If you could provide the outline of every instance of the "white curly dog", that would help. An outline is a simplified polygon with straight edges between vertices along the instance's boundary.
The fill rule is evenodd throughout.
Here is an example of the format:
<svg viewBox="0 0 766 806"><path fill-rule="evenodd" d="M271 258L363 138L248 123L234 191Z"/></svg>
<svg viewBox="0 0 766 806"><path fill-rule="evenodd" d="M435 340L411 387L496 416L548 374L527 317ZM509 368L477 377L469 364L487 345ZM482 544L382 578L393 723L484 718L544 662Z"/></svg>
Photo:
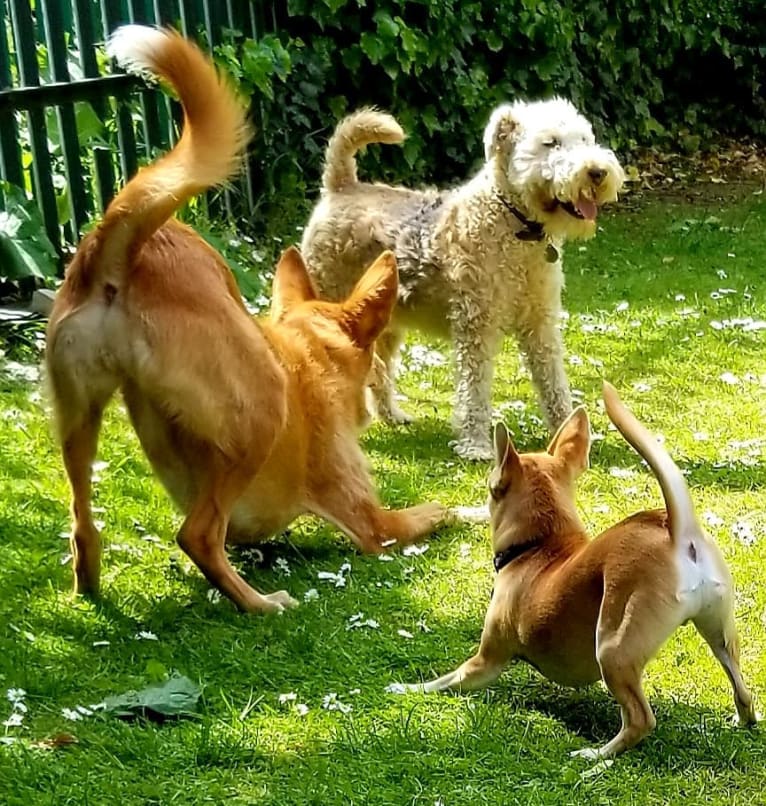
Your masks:
<svg viewBox="0 0 766 806"><path fill-rule="evenodd" d="M330 298L344 298L371 260L386 248L396 252L400 276L399 301L390 326L377 343L378 367L370 382L380 418L403 423L410 418L395 405L393 380L400 344L407 327L452 338L456 365L455 451L469 459L491 459L490 424L493 359L506 332L516 336L549 425L554 431L571 412L570 392L564 368L559 319L563 280L561 257L564 240L593 236L600 205L616 199L625 177L613 151L597 145L590 123L567 100L558 99L503 105L494 110L484 133L486 163L469 182L450 190L421 190L358 182L355 153L368 143L401 143L405 134L391 115L364 108L341 121L328 144L321 197L304 232L301 248L321 293Z"/></svg>

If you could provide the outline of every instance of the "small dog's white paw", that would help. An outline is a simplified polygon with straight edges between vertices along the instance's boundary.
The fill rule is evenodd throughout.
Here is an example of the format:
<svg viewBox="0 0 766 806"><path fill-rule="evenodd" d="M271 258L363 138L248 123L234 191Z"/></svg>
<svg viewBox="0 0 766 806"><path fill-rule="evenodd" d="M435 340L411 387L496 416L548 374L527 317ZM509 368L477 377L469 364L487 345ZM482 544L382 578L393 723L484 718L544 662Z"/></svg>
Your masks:
<svg viewBox="0 0 766 806"><path fill-rule="evenodd" d="M454 450L457 455L470 461L491 461L494 457L494 451L492 445L489 440L479 440L467 438L460 438L449 443Z"/></svg>
<svg viewBox="0 0 766 806"><path fill-rule="evenodd" d="M394 682L385 687L385 692L400 695L411 692L423 692L423 684L406 684Z"/></svg>
<svg viewBox="0 0 766 806"><path fill-rule="evenodd" d="M588 760L597 760L602 758L601 753L599 748L589 748L585 748L578 750L570 751L570 757L575 758L582 758Z"/></svg>

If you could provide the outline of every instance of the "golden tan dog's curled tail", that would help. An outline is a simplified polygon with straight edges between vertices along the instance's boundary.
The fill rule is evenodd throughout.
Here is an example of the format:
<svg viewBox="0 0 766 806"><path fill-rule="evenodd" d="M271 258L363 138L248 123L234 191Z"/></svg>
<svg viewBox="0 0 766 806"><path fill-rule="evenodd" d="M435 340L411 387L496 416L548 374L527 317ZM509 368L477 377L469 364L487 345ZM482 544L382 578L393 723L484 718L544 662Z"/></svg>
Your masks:
<svg viewBox="0 0 766 806"><path fill-rule="evenodd" d="M372 143L398 144L404 141L406 135L392 116L372 108L364 108L344 118L337 126L328 144L322 181L323 189L327 191L337 191L357 181L357 173L355 155L361 148Z"/></svg>
<svg viewBox="0 0 766 806"><path fill-rule="evenodd" d="M701 532L696 516L692 500L683 474L663 447L622 402L615 388L604 380L602 393L607 413L610 419L629 443L647 462L654 473L661 487L667 510L669 531L673 540L677 543L682 536Z"/></svg>
<svg viewBox="0 0 766 806"><path fill-rule="evenodd" d="M148 78L165 80L175 91L185 111L182 136L172 150L134 176L110 204L99 229L103 246L99 262L118 284L128 259L184 202L208 188L224 182L238 170L251 135L246 109L210 60L197 46L174 31L138 25L127 25L117 29L108 40L106 52L128 71Z"/></svg>

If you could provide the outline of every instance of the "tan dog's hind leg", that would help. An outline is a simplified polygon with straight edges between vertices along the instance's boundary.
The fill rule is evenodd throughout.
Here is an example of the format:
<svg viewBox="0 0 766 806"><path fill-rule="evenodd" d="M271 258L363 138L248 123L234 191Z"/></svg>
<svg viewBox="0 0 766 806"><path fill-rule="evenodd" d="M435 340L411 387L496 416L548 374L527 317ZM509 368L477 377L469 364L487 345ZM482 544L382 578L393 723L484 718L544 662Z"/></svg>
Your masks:
<svg viewBox="0 0 766 806"><path fill-rule="evenodd" d="M710 609L693 620L697 629L709 645L714 655L724 669L731 683L739 722L742 725L754 725L757 721L752 696L742 677L739 662L739 643L729 596L719 609Z"/></svg>
<svg viewBox="0 0 766 806"><path fill-rule="evenodd" d="M246 583L231 566L225 551L225 539L231 509L243 492L252 476L251 470L233 467L218 453L209 458L207 464L209 471L199 490L177 537L178 543L212 584L233 601L238 608L246 612L281 612L284 608L296 606L297 602L284 590L267 595L260 594Z"/></svg>
<svg viewBox="0 0 766 806"><path fill-rule="evenodd" d="M54 333L49 333L46 356L47 374L52 400L56 427L61 446L62 454L72 493L73 530L71 537L75 593L95 596L99 594L101 554L101 538L94 523L91 504L92 465L95 458L103 411L118 385L117 380L106 371L89 349L70 351L69 345L78 341L80 326L79 318L87 323L89 316L87 312L78 318L74 316L60 324Z"/></svg>
<svg viewBox="0 0 766 806"><path fill-rule="evenodd" d="M70 540L73 562L75 593L97 596L100 590L101 538L93 520L91 505L91 484L92 464L95 458L102 414L102 409L94 405L81 417L74 422L60 423L63 460L72 491L73 532Z"/></svg>

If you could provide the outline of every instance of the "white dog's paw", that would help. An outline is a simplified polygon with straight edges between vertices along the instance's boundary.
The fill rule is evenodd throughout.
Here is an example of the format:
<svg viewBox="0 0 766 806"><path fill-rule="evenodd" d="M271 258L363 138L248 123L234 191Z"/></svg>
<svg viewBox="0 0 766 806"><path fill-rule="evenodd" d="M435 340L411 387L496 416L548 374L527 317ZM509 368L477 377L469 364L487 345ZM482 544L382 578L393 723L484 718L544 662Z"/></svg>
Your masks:
<svg viewBox="0 0 766 806"><path fill-rule="evenodd" d="M462 458L472 461L491 461L494 457L494 450L489 438L484 439L470 438L463 437L449 443L456 454Z"/></svg>
<svg viewBox="0 0 766 806"><path fill-rule="evenodd" d="M267 612L278 612L280 613L289 608L294 608L298 606L299 602L290 596L288 592L283 590L264 595L263 598L272 605Z"/></svg>
<svg viewBox="0 0 766 806"><path fill-rule="evenodd" d="M385 421L386 423L394 425L408 425L414 422L415 418L399 407L394 405L381 414L381 419Z"/></svg>

